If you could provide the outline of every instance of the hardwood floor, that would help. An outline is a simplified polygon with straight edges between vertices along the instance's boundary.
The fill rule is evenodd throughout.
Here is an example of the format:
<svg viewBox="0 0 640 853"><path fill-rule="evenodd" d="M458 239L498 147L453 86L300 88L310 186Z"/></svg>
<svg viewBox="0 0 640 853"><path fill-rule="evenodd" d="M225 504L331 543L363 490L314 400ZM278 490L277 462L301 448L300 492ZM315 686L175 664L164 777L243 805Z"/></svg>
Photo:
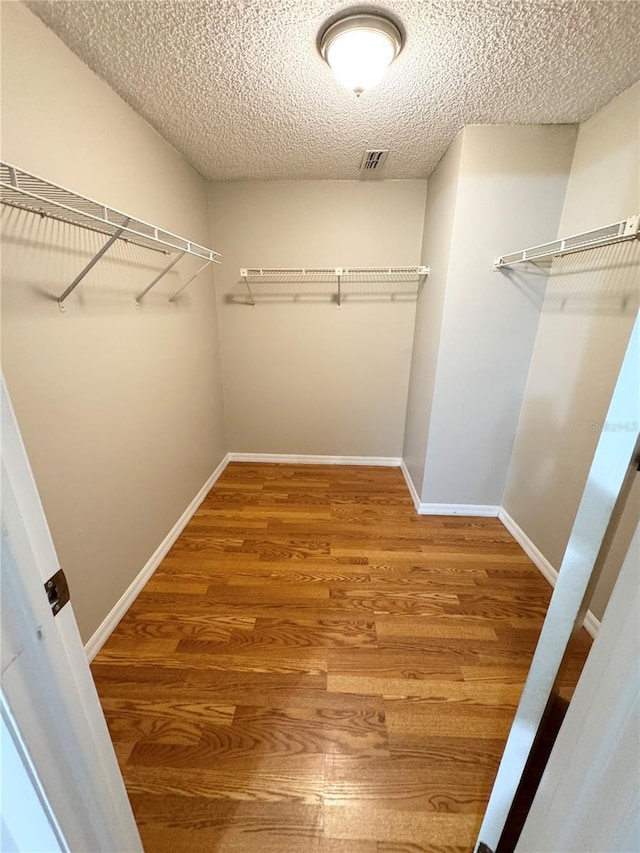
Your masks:
<svg viewBox="0 0 640 853"><path fill-rule="evenodd" d="M199 853L467 853L472 850L552 589L496 518L417 517L399 469L231 463L91 666L147 853ZM591 643L583 630L566 673L563 695L569 699Z"/></svg>

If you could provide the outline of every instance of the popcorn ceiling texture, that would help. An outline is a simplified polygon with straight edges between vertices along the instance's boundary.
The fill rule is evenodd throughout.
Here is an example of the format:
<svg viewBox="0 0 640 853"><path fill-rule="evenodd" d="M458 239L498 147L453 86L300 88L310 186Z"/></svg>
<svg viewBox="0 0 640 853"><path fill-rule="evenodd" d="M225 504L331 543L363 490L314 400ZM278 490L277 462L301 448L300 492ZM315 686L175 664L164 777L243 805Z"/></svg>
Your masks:
<svg viewBox="0 0 640 853"><path fill-rule="evenodd" d="M26 4L81 58L209 179L355 179L364 148L390 148L383 176L389 178L427 178L461 127L467 124L570 123L583 121L640 77L640 3L633 0L483 0L394 0L365 7L390 12L407 34L404 49L380 85L359 97L339 88L317 50L317 34L327 20L349 6L342 0L180 0L65 2L34 0Z"/></svg>

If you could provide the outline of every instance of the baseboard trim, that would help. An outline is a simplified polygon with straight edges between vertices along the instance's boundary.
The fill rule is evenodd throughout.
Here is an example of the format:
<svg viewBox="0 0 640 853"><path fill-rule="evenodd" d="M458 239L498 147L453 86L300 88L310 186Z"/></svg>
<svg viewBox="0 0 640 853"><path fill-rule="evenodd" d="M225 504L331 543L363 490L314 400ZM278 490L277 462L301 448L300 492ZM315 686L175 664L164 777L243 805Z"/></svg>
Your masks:
<svg viewBox="0 0 640 853"><path fill-rule="evenodd" d="M559 573L517 523L504 508L500 508L498 518L522 548L551 586L555 587ZM600 622L590 610L586 614L583 625L591 637L595 638L600 626Z"/></svg>
<svg viewBox="0 0 640 853"><path fill-rule="evenodd" d="M92 661L116 627L153 573L158 567L170 549L207 495L210 490L226 468L230 460L230 454L227 454L208 479L139 573L86 644L85 651L88 661Z"/></svg>
<svg viewBox="0 0 640 853"><path fill-rule="evenodd" d="M420 514L420 499L410 474L403 458L400 464L401 471L403 475L413 501L417 513Z"/></svg>
<svg viewBox="0 0 640 853"><path fill-rule="evenodd" d="M478 505L431 503L420 503L418 511L419 515L435 515L458 516L481 517L498 517L500 507L492 505Z"/></svg>
<svg viewBox="0 0 640 853"><path fill-rule="evenodd" d="M420 515L438 515L461 516L492 517L497 517L500 509L498 506L484 505L445 504L435 503L422 503L407 467L403 459L400 461L400 467L413 501L416 512Z"/></svg>
<svg viewBox="0 0 640 853"><path fill-rule="evenodd" d="M554 567L504 508L500 508L499 519L511 534L548 582L554 587L558 576L558 572Z"/></svg>
<svg viewBox="0 0 640 853"><path fill-rule="evenodd" d="M588 610L583 623L585 630L589 633L591 637L595 639L600 627L600 622L590 610Z"/></svg>
<svg viewBox="0 0 640 853"><path fill-rule="evenodd" d="M397 457L349 456L278 454L264 453L251 453L233 452L228 454L230 461L257 463L290 464L344 465L361 466L396 467L401 467L401 459Z"/></svg>

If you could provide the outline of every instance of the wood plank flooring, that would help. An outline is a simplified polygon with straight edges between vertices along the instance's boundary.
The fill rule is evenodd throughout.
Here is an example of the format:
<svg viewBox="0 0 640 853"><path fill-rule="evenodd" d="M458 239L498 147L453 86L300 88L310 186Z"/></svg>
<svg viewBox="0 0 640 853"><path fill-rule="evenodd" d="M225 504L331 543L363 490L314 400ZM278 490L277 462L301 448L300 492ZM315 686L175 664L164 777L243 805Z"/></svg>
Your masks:
<svg viewBox="0 0 640 853"><path fill-rule="evenodd" d="M467 853L472 849L551 594L551 588L497 519L417 516L398 468L231 464L91 666L147 853ZM570 697L591 644L583 630L566 673L563 695Z"/></svg>

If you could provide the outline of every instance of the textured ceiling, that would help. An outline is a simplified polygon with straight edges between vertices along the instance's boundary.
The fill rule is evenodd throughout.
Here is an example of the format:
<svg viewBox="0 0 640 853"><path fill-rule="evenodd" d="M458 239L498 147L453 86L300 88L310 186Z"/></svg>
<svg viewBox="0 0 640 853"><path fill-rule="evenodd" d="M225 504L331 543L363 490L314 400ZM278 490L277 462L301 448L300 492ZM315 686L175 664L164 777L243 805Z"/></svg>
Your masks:
<svg viewBox="0 0 640 853"><path fill-rule="evenodd" d="M363 149L373 147L390 148L385 178L427 177L462 125L477 123L553 123L582 121L640 77L640 2L605 0L398 0L358 8L388 10L406 31L406 45L381 84L359 98L339 88L316 50L317 33L327 19L350 6L336 0L104 0L69 2L37 0L26 3L62 40L209 179L356 178Z"/></svg>

